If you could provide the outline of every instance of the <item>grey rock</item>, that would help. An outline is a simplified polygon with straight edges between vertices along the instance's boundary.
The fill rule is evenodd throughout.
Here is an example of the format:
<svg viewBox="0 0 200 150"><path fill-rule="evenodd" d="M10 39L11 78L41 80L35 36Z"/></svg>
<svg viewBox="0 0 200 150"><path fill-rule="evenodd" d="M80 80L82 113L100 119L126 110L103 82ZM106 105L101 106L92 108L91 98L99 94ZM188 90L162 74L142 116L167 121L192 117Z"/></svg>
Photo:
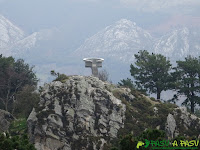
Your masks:
<svg viewBox="0 0 200 150"><path fill-rule="evenodd" d="M157 107L153 107L153 110L156 116L158 113L158 108Z"/></svg>
<svg viewBox="0 0 200 150"><path fill-rule="evenodd" d="M168 137L174 138L174 134L176 129L176 122L173 115L172 114L168 114L167 118L167 122L165 127L167 132Z"/></svg>
<svg viewBox="0 0 200 150"><path fill-rule="evenodd" d="M124 124L126 107L120 100L113 96L112 92L108 91L105 87L109 84L102 81L95 77L71 76L64 84L58 81L50 83L45 85L41 94L41 99L39 105L40 109L37 113L34 108L28 119L28 127L29 135L37 150L58 150L56 149L69 150L88 149L92 147L95 150L101 150L108 139L116 138L119 129L124 127ZM78 148L76 147L78 142Z"/></svg>
<svg viewBox="0 0 200 150"><path fill-rule="evenodd" d="M166 132L168 137L171 138L178 136L182 132L184 126L184 132L191 130L190 131L190 132L194 130L199 131L200 131L200 118L188 112L186 107L177 107L172 113L174 114L168 114L167 120L165 128ZM193 135L189 135L185 134L185 136L191 136ZM198 137L200 134L200 132L199 134ZM178 125L179 123L179 127ZM198 132L197 133L198 135Z"/></svg>

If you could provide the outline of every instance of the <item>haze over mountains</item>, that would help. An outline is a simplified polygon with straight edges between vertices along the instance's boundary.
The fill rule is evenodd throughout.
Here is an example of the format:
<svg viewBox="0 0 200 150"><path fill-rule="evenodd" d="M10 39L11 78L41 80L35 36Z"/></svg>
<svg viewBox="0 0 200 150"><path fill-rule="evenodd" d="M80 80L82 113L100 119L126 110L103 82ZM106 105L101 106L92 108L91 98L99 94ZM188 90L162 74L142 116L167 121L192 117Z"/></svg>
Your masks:
<svg viewBox="0 0 200 150"><path fill-rule="evenodd" d="M134 62L134 55L140 50L147 50L154 53L160 53L168 57L173 61L181 59L190 54L196 56L200 56L200 31L194 28L180 27L175 28L166 34L165 34L158 38L153 37L150 32L138 26L136 23L126 19L122 19L103 29L94 35L87 39L81 44L75 43L80 46L69 48L65 46L71 43L63 38L62 34L62 30L57 28L42 30L28 35L21 29L20 29L3 16L0 16L0 52L5 56L11 55L17 58L23 58L30 64L34 65L39 78L41 78L41 82L46 82L51 79L49 71L54 70L62 73L71 74L89 75L91 70L84 68L83 57L102 57L106 60L103 65L110 74L110 78L113 82L117 82L122 79L130 77L129 68L130 64Z"/></svg>

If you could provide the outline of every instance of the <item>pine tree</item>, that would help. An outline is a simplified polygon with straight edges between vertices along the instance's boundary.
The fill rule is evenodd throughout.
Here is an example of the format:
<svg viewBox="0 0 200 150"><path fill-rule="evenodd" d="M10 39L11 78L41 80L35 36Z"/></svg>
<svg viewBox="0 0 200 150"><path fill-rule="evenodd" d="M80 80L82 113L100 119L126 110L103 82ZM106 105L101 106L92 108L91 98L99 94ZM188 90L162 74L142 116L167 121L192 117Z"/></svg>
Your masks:
<svg viewBox="0 0 200 150"><path fill-rule="evenodd" d="M148 90L151 93L156 93L157 95L157 99L160 99L161 92L167 90L168 88L169 81L170 77L169 70L170 72L171 66L170 61L166 59L167 58L160 54L150 54L145 50L140 50L137 55L136 53L135 56L136 60L135 65L131 64L131 68L130 70L131 74L134 78L136 81L137 86Z"/></svg>
<svg viewBox="0 0 200 150"><path fill-rule="evenodd" d="M196 104L200 104L200 99L199 95L200 89L200 59L196 58L197 57L187 56L184 61L177 61L177 67L174 68L175 72L172 73L173 78L176 79L175 86L173 87L177 90L177 94L176 97L178 97L178 95L183 95L187 97L183 103L183 105L190 105L191 112L194 113L194 109L196 105Z"/></svg>

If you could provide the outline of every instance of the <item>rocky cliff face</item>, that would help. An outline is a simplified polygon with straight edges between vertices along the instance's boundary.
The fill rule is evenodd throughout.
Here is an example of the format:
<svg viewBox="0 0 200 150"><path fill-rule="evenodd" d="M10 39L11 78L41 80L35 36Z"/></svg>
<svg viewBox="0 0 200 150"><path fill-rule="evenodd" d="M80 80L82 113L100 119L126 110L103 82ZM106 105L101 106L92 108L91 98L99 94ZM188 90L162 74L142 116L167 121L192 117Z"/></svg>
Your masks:
<svg viewBox="0 0 200 150"><path fill-rule="evenodd" d="M33 110L28 119L29 133L31 137L32 142L34 142L37 149L40 150L56 150L61 149L66 150L91 149L102 149L103 145L110 139L117 137L117 133L119 129L124 127L125 112L126 108L124 104L118 99L114 97L112 93L105 89L110 85L101 81L96 78L92 77L73 76L63 83L58 81L48 84L42 89L44 90L41 95L41 100L38 108Z"/></svg>
<svg viewBox="0 0 200 150"><path fill-rule="evenodd" d="M132 133L136 136L140 134L148 128L164 130L169 138L173 138L178 135L191 136L199 136L200 132L200 119L197 117L188 113L186 109L177 107L176 105L168 103L163 103L147 97L136 91L132 91L127 88L123 88L115 86L109 83L103 82L94 77L70 76L69 78L61 82L59 81L55 81L45 85L42 90L41 95L41 99L38 108L33 109L28 119L28 128L30 139L38 150L102 150L106 143L110 143L114 139L120 137L118 136Z"/></svg>

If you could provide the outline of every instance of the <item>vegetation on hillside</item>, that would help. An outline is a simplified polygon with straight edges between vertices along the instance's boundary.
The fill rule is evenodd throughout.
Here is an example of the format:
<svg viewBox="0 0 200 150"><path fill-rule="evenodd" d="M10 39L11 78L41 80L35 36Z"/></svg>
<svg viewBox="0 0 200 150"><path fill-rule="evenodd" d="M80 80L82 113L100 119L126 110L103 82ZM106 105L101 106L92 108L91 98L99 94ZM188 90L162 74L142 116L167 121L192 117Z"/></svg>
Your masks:
<svg viewBox="0 0 200 150"><path fill-rule="evenodd" d="M145 96L141 93L140 92L136 93L135 91L131 91L131 93L135 96L134 100L131 100L127 101L127 99L121 92L117 91L113 91L114 96L122 100L122 101L126 106L126 111L125 116L126 118L125 123L125 127L119 130L118 134L121 135L125 135L130 133L130 132L135 135L138 135L142 133L145 129L150 128L154 129L157 128L161 130L165 130L165 125L168 114L171 113L173 114L174 109L177 107L175 104L167 103L163 103L159 101L155 100L153 100Z"/></svg>
<svg viewBox="0 0 200 150"><path fill-rule="evenodd" d="M0 134L0 150L36 150L34 146L34 145L29 143L29 140L27 135L21 135L11 136L7 133L3 133L5 134Z"/></svg>
<svg viewBox="0 0 200 150"><path fill-rule="evenodd" d="M36 88L38 80L36 77L35 73L33 71L33 67L31 67L27 64L21 59L16 60L12 57L3 57L1 54L0 59L0 105L0 109L3 109L10 112L10 113L14 114L15 111L16 113L15 109L21 109L19 105L20 101L22 101L21 97L17 96L19 93L23 91L23 92L27 91L26 89L27 86L31 87L32 90L29 90L29 93L33 93ZM26 101L29 101L29 99L26 99ZM26 109L26 106L25 108L22 109Z"/></svg>
<svg viewBox="0 0 200 150"><path fill-rule="evenodd" d="M186 57L184 61L177 61L177 66L173 68L171 66L170 61L166 59L167 58L160 54L153 54L155 53L150 54L145 50L141 50L135 56L136 61L135 65L131 64L130 69L131 74L135 81L135 83L139 88L144 89L151 93L157 93L157 99L160 99L161 93L163 91L169 90L173 90L177 92L172 100L177 100L180 98L177 96L185 96L186 98L182 104L186 106L190 105L190 111L194 114L195 106L200 104L200 96L199 98L200 90L200 58L190 56ZM128 78L128 80L122 80L123 85L128 84L130 88L133 85Z"/></svg>
<svg viewBox="0 0 200 150"><path fill-rule="evenodd" d="M60 74L59 72L55 72L54 70L50 70L52 71L50 72L52 76L56 77L57 78L52 81L58 81L65 82L69 77L68 76L64 74Z"/></svg>
<svg viewBox="0 0 200 150"><path fill-rule="evenodd" d="M9 128L9 133L0 134L0 150L12 150L16 149L21 150L35 150L33 144L30 144L27 134L27 126L26 121L32 109L36 106L39 101L39 95L36 91L38 80L32 67L25 63L23 59L16 60L12 57L4 57L0 54L0 108L9 112L16 118L11 124Z"/></svg>
<svg viewBox="0 0 200 150"><path fill-rule="evenodd" d="M172 143L176 140L179 144L180 146L180 140L187 141L195 140L196 141L200 140L200 139L196 138L190 138L182 136L178 136L172 139L167 139L164 131L156 129L148 129L144 131L140 134L141 135L135 136L135 135L130 133L126 135L120 137L120 139L113 145L106 145L108 146L103 149L106 150L143 150L151 150L156 148L152 148L154 147L158 147L157 149L163 149L163 147L168 147L167 150L170 147L178 148L176 146L174 147ZM198 149L200 148L200 144L199 143L197 147L191 147L191 149L195 149L194 148ZM144 143L139 145L141 147L137 147L139 142ZM188 150L190 147L186 146ZM155 143L152 142L155 141ZM162 145L164 146L161 146Z"/></svg>

